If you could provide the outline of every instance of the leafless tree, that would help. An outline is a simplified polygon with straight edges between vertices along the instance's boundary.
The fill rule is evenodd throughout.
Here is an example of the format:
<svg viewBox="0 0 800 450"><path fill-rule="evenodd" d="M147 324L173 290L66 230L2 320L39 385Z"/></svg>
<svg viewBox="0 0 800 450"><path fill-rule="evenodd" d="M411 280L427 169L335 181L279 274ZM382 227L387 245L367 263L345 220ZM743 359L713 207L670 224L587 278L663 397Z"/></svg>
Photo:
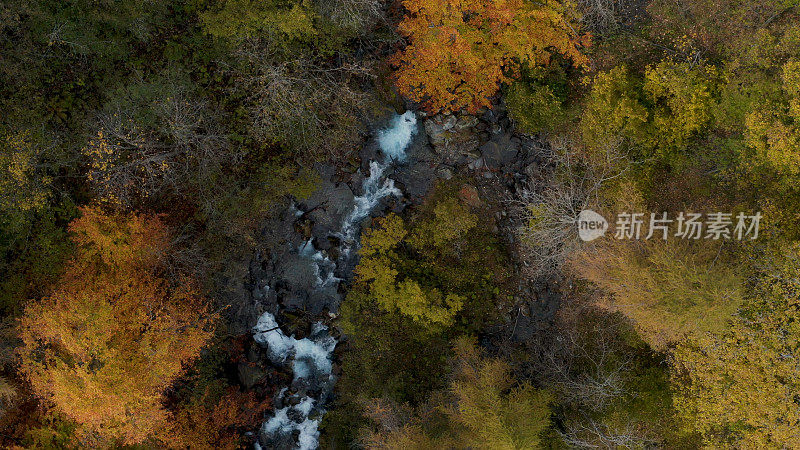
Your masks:
<svg viewBox="0 0 800 450"><path fill-rule="evenodd" d="M621 428L612 428L605 424L589 418L584 421L571 421L565 424L566 431L559 433L566 444L571 447L591 449L596 448L610 449L627 448L625 449L657 448L658 442L642 436L636 429L633 423L629 423Z"/></svg>
<svg viewBox="0 0 800 450"><path fill-rule="evenodd" d="M385 18L385 10L386 2L379 0L318 0L317 7L320 14L328 18L336 25L345 29L351 29L356 31L363 32L374 23Z"/></svg>
<svg viewBox="0 0 800 450"><path fill-rule="evenodd" d="M285 146L301 155L315 157L329 156L336 157L346 154L360 144L362 134L366 131L360 115L370 104L371 97L361 86L373 78L371 67L366 63L345 62L329 67L310 57L285 60L256 44L250 43L239 52L250 64L249 73L243 75L243 86L250 94L249 101L254 134L259 138L266 141L277 139Z"/></svg>
<svg viewBox="0 0 800 450"><path fill-rule="evenodd" d="M590 307L581 307L571 306L563 310L552 333L537 336L528 343L533 356L531 370L545 385L557 390L563 402L580 409L600 411L611 401L626 393L623 382L625 372L629 369L634 356L622 343L619 336L624 323L618 318L601 312Z"/></svg>
<svg viewBox="0 0 800 450"><path fill-rule="evenodd" d="M209 106L201 100L194 99L181 89L176 89L172 95L145 106L152 112L154 123L143 125L136 118L137 112L118 107L111 108L99 115L97 133L84 149L84 153L89 159L90 168L89 177L100 198L123 207L129 207L143 200L168 192L177 193L189 176L201 176L224 162L234 161L240 156L230 151L227 138L215 120Z"/></svg>
<svg viewBox="0 0 800 450"><path fill-rule="evenodd" d="M596 161L588 160L577 148L577 141L568 137L555 137L550 144L550 150L546 155L555 167L554 176L542 181L533 180L510 202L514 218L517 224L517 233L523 248L521 256L527 273L533 278L550 276L558 272L567 260L582 245L577 235L577 218L582 210L599 207L600 201L598 193L602 185L624 172L628 166L625 154L620 151L621 141L612 142L602 152L595 154Z"/></svg>
<svg viewBox="0 0 800 450"><path fill-rule="evenodd" d="M623 425L609 424L602 420L605 410L616 401L631 395L626 384L629 372L633 369L636 356L633 349L627 345L622 337L630 326L622 316L607 313L588 305L581 299L572 299L575 303L562 307L554 327L546 333L536 334L526 345L531 358L526 369L537 381L555 392L564 410L561 420L562 428L559 432L567 445L579 448L647 448L657 444L654 438L641 430L632 421Z"/></svg>
<svg viewBox="0 0 800 450"><path fill-rule="evenodd" d="M604 32L613 29L618 26L622 19L623 9L626 5L626 0L578 0L578 8L582 15L581 20L585 27L595 32Z"/></svg>

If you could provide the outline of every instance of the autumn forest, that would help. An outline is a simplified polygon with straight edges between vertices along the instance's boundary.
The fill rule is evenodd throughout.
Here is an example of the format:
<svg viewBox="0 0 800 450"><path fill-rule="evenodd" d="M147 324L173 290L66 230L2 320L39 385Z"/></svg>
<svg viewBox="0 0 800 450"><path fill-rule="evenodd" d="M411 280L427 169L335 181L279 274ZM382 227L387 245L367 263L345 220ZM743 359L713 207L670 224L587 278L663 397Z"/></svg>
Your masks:
<svg viewBox="0 0 800 450"><path fill-rule="evenodd" d="M800 2L795 0L3 0L0 11L0 448L257 449L800 449Z"/></svg>

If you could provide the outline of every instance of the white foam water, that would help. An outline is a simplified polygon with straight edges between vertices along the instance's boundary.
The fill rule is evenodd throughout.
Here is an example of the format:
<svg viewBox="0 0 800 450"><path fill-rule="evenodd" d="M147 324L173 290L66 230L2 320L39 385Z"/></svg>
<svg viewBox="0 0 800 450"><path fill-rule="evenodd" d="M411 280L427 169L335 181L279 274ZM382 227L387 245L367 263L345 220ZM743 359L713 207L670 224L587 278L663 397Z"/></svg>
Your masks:
<svg viewBox="0 0 800 450"><path fill-rule="evenodd" d="M272 313L264 312L253 329L255 342L268 349L268 355L273 364L283 366L291 362L295 382L302 380L313 381L318 386L323 386L324 392L330 392L335 381L332 371L332 354L337 342L328 332L328 328L320 322L314 323L310 336L302 339L284 335ZM394 181L383 174L391 162L405 160L405 150L417 131L416 117L412 110L391 119L389 128L377 132L377 139L385 158L383 162L370 161L370 175L363 183L363 195L355 197L352 211L344 220L339 236L343 241L341 253L343 258L349 254L360 222L367 217L383 198L391 195L398 196L403 194L394 185ZM296 405L280 408L262 425L261 434L268 436L289 435L298 431L296 448L302 450L318 449L319 432L318 427L324 408L314 399L305 395ZM308 240L298 247L298 254L308 259L315 269L317 277L316 287L337 286L341 280L333 275L337 264L312 246L312 241ZM283 388L276 397L284 401L289 388ZM315 411L318 418L314 419L309 418ZM261 450L261 445L256 441L255 448ZM295 215L303 214L298 211Z"/></svg>
<svg viewBox="0 0 800 450"><path fill-rule="evenodd" d="M311 238L298 247L298 254L310 260L316 276L316 287L325 287L337 285L340 279L333 274L336 268L336 263L328 258L325 254L315 249Z"/></svg>
<svg viewBox="0 0 800 450"><path fill-rule="evenodd" d="M413 111L407 111L401 115L397 115L391 119L389 127L383 130L378 131L377 135L377 139L382 151L388 158L401 161L405 159L405 150L411 141L417 130L417 120Z"/></svg>
<svg viewBox="0 0 800 450"><path fill-rule="evenodd" d="M402 195L401 191L394 186L394 180L383 176L387 164L381 164L376 161L370 161L370 175L363 183L363 194L354 198L354 206L352 211L346 218L342 226L341 236L346 243L352 241L357 230L357 226L363 219L367 217L375 206L384 198L391 195L398 196Z"/></svg>

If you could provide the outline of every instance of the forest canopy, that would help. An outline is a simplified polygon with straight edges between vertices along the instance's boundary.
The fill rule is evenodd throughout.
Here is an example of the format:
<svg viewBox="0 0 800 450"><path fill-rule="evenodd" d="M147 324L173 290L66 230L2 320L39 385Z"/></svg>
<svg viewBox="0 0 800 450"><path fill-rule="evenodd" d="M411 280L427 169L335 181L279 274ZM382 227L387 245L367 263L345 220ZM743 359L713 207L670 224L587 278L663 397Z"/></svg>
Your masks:
<svg viewBox="0 0 800 450"><path fill-rule="evenodd" d="M546 449L579 448L800 448L798 282L800 275L800 3L796 0L163 0L6 0L0 6L0 448Z"/></svg>

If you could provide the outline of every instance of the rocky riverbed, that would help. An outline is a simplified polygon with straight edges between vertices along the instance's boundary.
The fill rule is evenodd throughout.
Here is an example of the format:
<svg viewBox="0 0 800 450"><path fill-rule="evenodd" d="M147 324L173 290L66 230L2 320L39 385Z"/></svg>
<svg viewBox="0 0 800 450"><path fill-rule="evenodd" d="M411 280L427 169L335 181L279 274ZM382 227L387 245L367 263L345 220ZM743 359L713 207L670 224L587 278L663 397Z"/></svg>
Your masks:
<svg viewBox="0 0 800 450"><path fill-rule="evenodd" d="M247 303L238 305L234 328L254 331L257 344L250 347L247 361L240 364L239 373L244 386L285 386L274 394L274 412L259 432L258 443L266 448L316 448L317 426L331 395L337 372L334 349L338 335L335 319L354 265L360 231L375 217L384 215L388 210L399 212L422 201L438 179L450 179L456 176L471 180L464 190L472 200L491 199L500 205L530 181L545 177L549 169L542 144L534 138L514 134L502 106L478 115L438 115L429 117L408 112L376 123L373 136L359 152L361 163L357 171L349 173L333 166L320 164L315 167L321 178L321 186L308 199L292 202L264 227L262 235L264 246L251 260ZM520 284L517 304L507 315L511 336L520 339L551 318L558 305L557 289L552 286L534 286ZM501 206L496 213L497 232L513 247L515 236L509 215Z"/></svg>

